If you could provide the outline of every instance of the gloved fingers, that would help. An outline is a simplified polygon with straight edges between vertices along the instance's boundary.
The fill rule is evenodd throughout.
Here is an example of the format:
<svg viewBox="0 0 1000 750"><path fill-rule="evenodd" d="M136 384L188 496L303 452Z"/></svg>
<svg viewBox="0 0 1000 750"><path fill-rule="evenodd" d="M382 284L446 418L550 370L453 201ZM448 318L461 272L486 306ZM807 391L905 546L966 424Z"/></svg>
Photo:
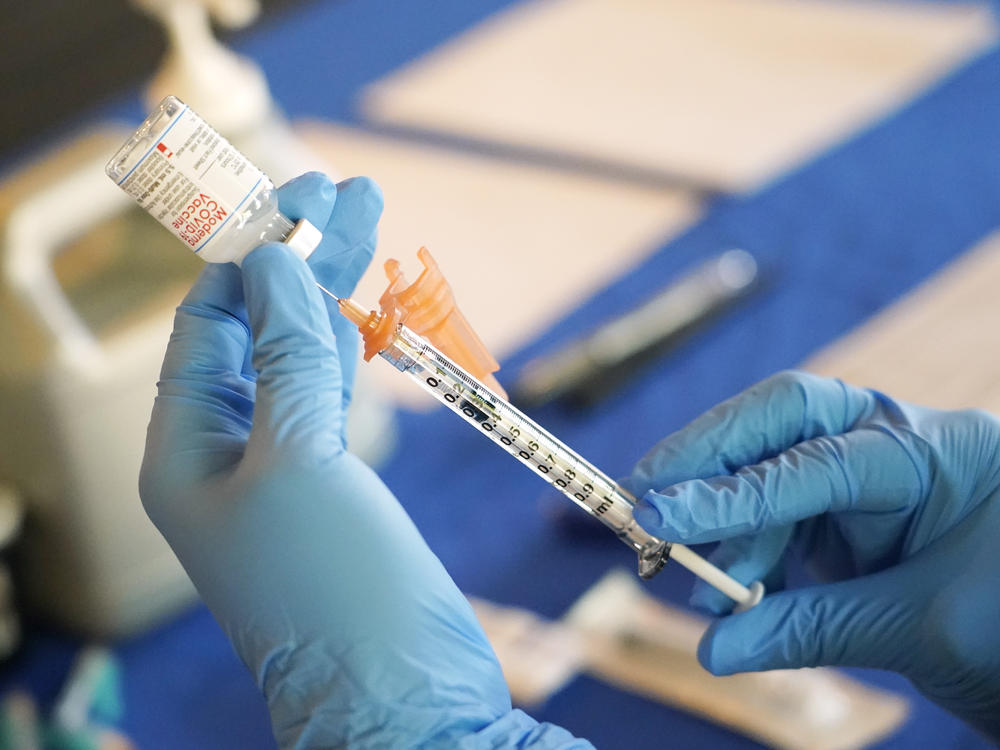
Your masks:
<svg viewBox="0 0 1000 750"><path fill-rule="evenodd" d="M639 462L625 484L637 497L650 490L692 479L702 479L731 473L741 467L773 457L800 442L824 435L837 435L849 430L874 410L877 401L871 393L833 380L799 372L783 372L772 376L710 410L682 429L670 435L655 446Z"/></svg>
<svg viewBox="0 0 1000 750"><path fill-rule="evenodd" d="M229 474L242 460L251 428L250 415L185 396L159 395L154 402L139 478L139 494L146 513L172 546L180 534L188 533L203 521L201 514L208 506L200 489L206 481ZM253 400L246 400L248 411L252 411ZM221 493L213 493L209 499L221 499Z"/></svg>
<svg viewBox="0 0 1000 750"><path fill-rule="evenodd" d="M721 542L708 558L714 565L745 585L760 581L769 593L780 590L784 585L784 554L794 531L793 525L769 529L758 534L732 538ZM689 602L693 607L707 611L716 616L731 612L735 605L732 599L701 579L696 579Z"/></svg>
<svg viewBox="0 0 1000 750"><path fill-rule="evenodd" d="M318 226L323 232L324 240L310 257L308 262L319 282L338 296L349 296L369 264L375 249L377 224L383 208L383 200L381 191L375 182L365 177L356 177L338 183L336 201L326 226Z"/></svg>
<svg viewBox="0 0 1000 750"><path fill-rule="evenodd" d="M912 659L916 658L912 634L918 633L922 609L906 596L906 584L897 571L833 584L771 594L750 610L719 619L708 628L699 645L697 658L707 670L717 676L749 671L820 666L854 666L886 669L906 673L912 669Z"/></svg>
<svg viewBox="0 0 1000 750"><path fill-rule="evenodd" d="M325 175L318 172L308 172L289 181L278 189L279 210L292 221L305 219L322 232L326 227L334 209L337 198L337 186Z"/></svg>
<svg viewBox="0 0 1000 750"><path fill-rule="evenodd" d="M318 282L339 296L349 296L370 262L375 246L377 225L383 206L381 191L373 181L365 177L352 178L335 185L322 173L310 172L293 179L279 189L279 207L292 220L306 219L322 232L323 239L307 260ZM335 304L330 310L336 311Z"/></svg>
<svg viewBox="0 0 1000 750"><path fill-rule="evenodd" d="M234 416L249 420L253 410L254 387L253 378L246 375L246 366L250 344L250 332L246 323L241 280L238 269L231 264L208 264L176 311L174 326L166 351L158 385L158 396L173 407L192 406L199 410L199 421L207 428L214 424L219 416ZM164 414L162 409L154 414L153 427L157 427L156 418Z"/></svg>
<svg viewBox="0 0 1000 750"><path fill-rule="evenodd" d="M233 264L207 264L177 309L174 326L160 374L162 381L180 377L186 380L213 378L220 370L237 373L242 372L245 350L249 345L250 332L245 320L242 283L238 269Z"/></svg>
<svg viewBox="0 0 1000 750"><path fill-rule="evenodd" d="M312 273L303 261L281 244L271 243L255 249L242 262L244 291L253 335L253 363L258 375L254 420L247 451L248 458L270 462L290 459L311 462L327 460L342 452L342 375L331 324Z"/></svg>
<svg viewBox="0 0 1000 750"><path fill-rule="evenodd" d="M869 428L831 437L821 437L801 443L771 459L739 469L734 475L680 482L659 492L648 491L635 507L634 517L649 533L666 540L693 544L720 540L786 526L811 517L830 512L873 512L888 513L907 510L926 494L926 480L909 453L894 436L879 429Z"/></svg>
<svg viewBox="0 0 1000 750"><path fill-rule="evenodd" d="M253 414L255 386L253 380L243 375L250 344L250 332L245 322L242 283L238 269L231 264L208 264L177 310L174 326L166 351L148 433L140 480L140 495L147 512L162 530L169 517L189 518L190 485L237 463L241 458Z"/></svg>

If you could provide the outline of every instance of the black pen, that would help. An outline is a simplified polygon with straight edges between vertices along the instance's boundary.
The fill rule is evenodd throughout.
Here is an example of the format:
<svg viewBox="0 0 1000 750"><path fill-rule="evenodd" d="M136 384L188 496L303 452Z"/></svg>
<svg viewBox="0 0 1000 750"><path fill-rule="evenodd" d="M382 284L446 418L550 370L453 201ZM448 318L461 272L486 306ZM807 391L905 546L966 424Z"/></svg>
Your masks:
<svg viewBox="0 0 1000 750"><path fill-rule="evenodd" d="M686 274L640 307L600 327L591 334L552 354L534 359L525 365L512 391L512 402L528 407L538 406L562 398L578 405L591 405L618 389L648 362L664 354L697 328L711 320L749 292L755 285L757 278L757 262L744 250L728 250Z"/></svg>

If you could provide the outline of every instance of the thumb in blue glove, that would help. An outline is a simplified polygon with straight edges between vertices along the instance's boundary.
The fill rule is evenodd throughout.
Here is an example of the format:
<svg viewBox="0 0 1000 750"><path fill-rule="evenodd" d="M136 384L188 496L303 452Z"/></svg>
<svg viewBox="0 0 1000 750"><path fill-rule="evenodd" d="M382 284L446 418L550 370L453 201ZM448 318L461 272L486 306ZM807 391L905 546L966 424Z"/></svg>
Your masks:
<svg viewBox="0 0 1000 750"><path fill-rule="evenodd" d="M993 538L1000 527L1000 422L978 411L944 412L896 402L882 394L799 373L781 373L722 404L654 447L625 482L641 499L634 515L647 531L672 542L697 543L722 540L711 560L740 581L763 580L771 593L755 609L719 619L708 629L698 649L701 662L713 674L822 665L864 666L892 670L907 676L922 692L995 740L1000 739L1000 634L994 624L1000 617L1000 547ZM820 585L783 591L785 558L790 549L798 549ZM721 615L732 603L704 584L697 584L692 603Z"/></svg>
<svg viewBox="0 0 1000 750"><path fill-rule="evenodd" d="M540 725L512 708L499 665L470 607L393 496L372 471L345 449L343 428L356 354L356 331L325 302L315 281L347 296L371 258L382 197L374 184L364 178L334 185L320 175L308 175L280 190L281 210L293 219L304 218L323 230L324 240L307 265L281 244L265 245L246 256L241 270L231 265L207 267L177 313L148 433L140 490L144 504L266 696L276 737L283 748L491 746L584 747L559 728Z"/></svg>

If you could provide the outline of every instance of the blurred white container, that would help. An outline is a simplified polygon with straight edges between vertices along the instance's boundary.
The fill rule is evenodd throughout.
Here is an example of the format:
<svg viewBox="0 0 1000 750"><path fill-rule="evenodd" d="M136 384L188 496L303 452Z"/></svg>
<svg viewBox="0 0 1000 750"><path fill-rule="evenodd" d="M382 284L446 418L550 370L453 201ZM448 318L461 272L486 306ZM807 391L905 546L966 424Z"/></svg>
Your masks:
<svg viewBox="0 0 1000 750"><path fill-rule="evenodd" d="M103 163L128 133L123 130L89 136L0 185L0 337L0 478L11 483L24 499L28 512L20 571L27 606L93 636L131 633L194 599L194 591L173 554L147 518L138 500L137 478L155 386L181 283L188 285L197 267L172 266L173 285L155 268L146 275L132 258L122 259L120 251L145 231L132 213L127 197L109 183L103 173ZM120 284L132 278L139 288Z"/></svg>

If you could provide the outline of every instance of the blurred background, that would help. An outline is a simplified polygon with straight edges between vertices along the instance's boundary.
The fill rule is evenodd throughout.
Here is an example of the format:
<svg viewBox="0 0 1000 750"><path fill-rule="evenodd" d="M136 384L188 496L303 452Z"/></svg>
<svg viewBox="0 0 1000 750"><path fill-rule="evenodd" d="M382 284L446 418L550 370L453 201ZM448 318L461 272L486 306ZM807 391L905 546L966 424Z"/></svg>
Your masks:
<svg viewBox="0 0 1000 750"><path fill-rule="evenodd" d="M421 244L432 250L470 321L502 364L499 380L538 421L612 476L624 474L652 443L719 401L778 369L801 366L933 406L1000 409L999 342L988 320L1000 314L1000 148L1000 55L996 7L985 1L875 0L258 0L8 0L0 30L0 315L0 731L37 720L50 726L51 747L272 748L266 709L255 687L140 507L135 485L155 383L175 307L201 264L104 177L103 165L161 97L170 92L188 103L279 183L307 170L374 177L387 199L376 258L355 297L372 305L385 285L380 264L394 256L410 269ZM755 681L709 680L692 661L702 622L685 607L691 576L675 567L637 589L614 572L635 562L612 536L376 362L362 367L349 425L351 446L382 474L478 611L501 658L517 704L605 747L659 743L719 748L986 747L984 742L891 674L819 671ZM652 322L610 368L588 361L578 382L558 370L561 352L635 310L652 311ZM740 280L713 284L722 257L739 258ZM630 668L625 645L652 644ZM612 609L636 614L613 623L592 618ZM591 637L620 629L623 641Z"/></svg>

